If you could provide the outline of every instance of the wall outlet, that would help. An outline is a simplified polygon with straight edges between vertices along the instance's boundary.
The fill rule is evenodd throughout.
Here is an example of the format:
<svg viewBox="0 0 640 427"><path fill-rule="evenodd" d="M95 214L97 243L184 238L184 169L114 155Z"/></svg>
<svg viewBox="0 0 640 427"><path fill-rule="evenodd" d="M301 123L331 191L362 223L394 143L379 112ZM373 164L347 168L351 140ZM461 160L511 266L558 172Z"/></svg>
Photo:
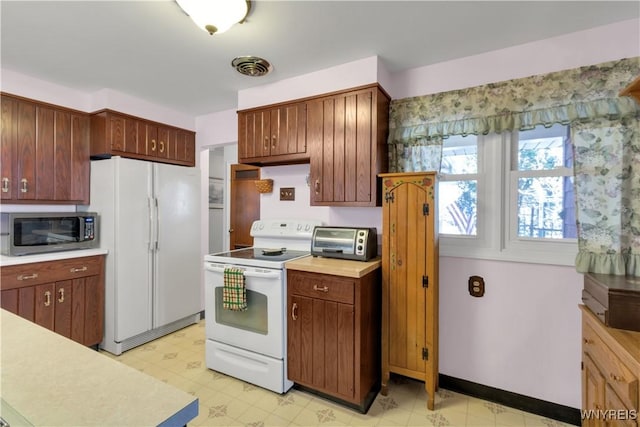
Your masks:
<svg viewBox="0 0 640 427"><path fill-rule="evenodd" d="M471 276L468 282L469 292L471 296L478 297L483 297L485 290L485 283L483 278L479 276Z"/></svg>
<svg viewBox="0 0 640 427"><path fill-rule="evenodd" d="M286 188L280 188L279 193L280 191L280 200L292 201L295 200L295 188L293 187L288 187Z"/></svg>

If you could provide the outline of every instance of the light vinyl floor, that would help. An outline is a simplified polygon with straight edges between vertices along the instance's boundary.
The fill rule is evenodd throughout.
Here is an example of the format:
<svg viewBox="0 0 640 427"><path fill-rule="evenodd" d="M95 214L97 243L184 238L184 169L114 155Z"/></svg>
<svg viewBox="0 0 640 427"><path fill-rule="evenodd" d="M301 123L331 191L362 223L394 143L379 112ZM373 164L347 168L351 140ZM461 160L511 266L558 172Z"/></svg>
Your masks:
<svg viewBox="0 0 640 427"><path fill-rule="evenodd" d="M100 351L105 355L185 391L199 398L199 415L188 426L244 426L249 427L290 426L457 426L492 427L496 426L549 427L569 426L561 422L494 403L442 389L437 392L435 411L429 411L426 407L426 393L422 382L400 377L390 381L388 396L378 395L366 415L309 393L293 389L282 395L208 369L205 360L205 320L198 323L116 356Z"/></svg>

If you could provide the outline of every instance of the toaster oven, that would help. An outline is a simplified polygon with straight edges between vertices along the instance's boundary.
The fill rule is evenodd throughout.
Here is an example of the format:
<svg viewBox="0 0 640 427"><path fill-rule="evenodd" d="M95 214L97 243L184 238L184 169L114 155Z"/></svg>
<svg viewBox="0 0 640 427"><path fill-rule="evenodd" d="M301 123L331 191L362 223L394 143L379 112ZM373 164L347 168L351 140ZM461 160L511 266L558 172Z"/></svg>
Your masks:
<svg viewBox="0 0 640 427"><path fill-rule="evenodd" d="M311 255L334 258L363 261L367 261L377 256L377 233L375 227L371 228L337 227L316 226L312 234L311 251Z"/></svg>

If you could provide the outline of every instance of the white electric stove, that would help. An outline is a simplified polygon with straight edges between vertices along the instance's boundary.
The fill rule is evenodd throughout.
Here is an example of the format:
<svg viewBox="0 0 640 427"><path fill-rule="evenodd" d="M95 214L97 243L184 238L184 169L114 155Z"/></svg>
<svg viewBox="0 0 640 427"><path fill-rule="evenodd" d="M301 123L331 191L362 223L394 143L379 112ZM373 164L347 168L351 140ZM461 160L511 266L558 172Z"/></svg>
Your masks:
<svg viewBox="0 0 640 427"><path fill-rule="evenodd" d="M260 220L253 223L251 233L254 239L254 247L207 255L204 262L205 274L206 364L209 368L280 393L286 392L294 384L286 378L286 277L285 262L310 255L311 238L314 227L323 223L315 220ZM247 293L247 311L224 310L222 298L224 279L224 270L228 267L243 268Z"/></svg>

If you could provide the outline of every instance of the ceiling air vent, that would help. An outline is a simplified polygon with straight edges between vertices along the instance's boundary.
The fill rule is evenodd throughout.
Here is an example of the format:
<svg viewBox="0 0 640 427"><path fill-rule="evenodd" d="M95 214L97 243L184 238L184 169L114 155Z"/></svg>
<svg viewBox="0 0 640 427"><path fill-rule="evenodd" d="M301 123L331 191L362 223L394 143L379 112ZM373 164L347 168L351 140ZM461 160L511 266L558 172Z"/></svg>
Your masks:
<svg viewBox="0 0 640 427"><path fill-rule="evenodd" d="M269 73L272 69L271 64L266 60L258 57L252 56L241 56L234 59L231 64L238 72L244 75L255 77L263 76Z"/></svg>

